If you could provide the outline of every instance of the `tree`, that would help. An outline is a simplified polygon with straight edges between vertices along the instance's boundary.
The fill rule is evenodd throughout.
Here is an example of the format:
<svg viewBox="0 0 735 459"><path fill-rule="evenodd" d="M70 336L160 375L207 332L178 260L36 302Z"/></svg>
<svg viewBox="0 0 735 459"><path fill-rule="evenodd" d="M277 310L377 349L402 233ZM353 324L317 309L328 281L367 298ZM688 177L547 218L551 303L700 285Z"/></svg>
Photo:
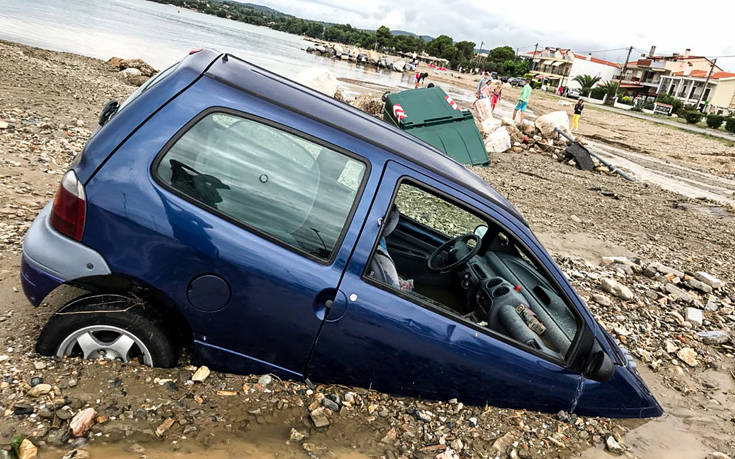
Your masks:
<svg viewBox="0 0 735 459"><path fill-rule="evenodd" d="M504 46L500 47L497 47L491 50L488 55L488 60L495 62L503 62L516 59L515 51L509 46Z"/></svg>
<svg viewBox="0 0 735 459"><path fill-rule="evenodd" d="M584 74L585 75L578 75L573 78L573 81L577 82L581 87L581 91L583 96L589 96L590 91L601 79L601 77Z"/></svg>
<svg viewBox="0 0 735 459"><path fill-rule="evenodd" d="M393 36L389 28L385 26L380 26L376 31L376 40L378 48L389 48L393 46Z"/></svg>
<svg viewBox="0 0 735 459"><path fill-rule="evenodd" d="M474 49L476 45L474 42L466 41L457 42L454 46L457 50L457 58L461 61L470 61L474 56Z"/></svg>
<svg viewBox="0 0 735 459"><path fill-rule="evenodd" d="M605 103L608 105L614 105L614 100L617 95L620 88L618 81L609 81L602 85L601 85L605 90L607 98Z"/></svg>
<svg viewBox="0 0 735 459"><path fill-rule="evenodd" d="M452 61L456 60L458 55L457 48L454 46L453 41L448 35L440 35L429 42L426 46L426 51L431 55L435 57L442 58Z"/></svg>

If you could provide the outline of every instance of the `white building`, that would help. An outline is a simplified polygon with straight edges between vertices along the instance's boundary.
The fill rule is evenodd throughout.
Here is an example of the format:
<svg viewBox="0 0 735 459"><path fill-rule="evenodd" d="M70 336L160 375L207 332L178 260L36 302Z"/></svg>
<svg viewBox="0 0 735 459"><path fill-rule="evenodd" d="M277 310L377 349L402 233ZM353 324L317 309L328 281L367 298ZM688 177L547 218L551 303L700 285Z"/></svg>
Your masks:
<svg viewBox="0 0 735 459"><path fill-rule="evenodd" d="M587 75L600 77L600 84L614 79L621 69L619 64L585 55L578 54L569 49L551 48L547 47L540 51L526 53L522 56L532 60L531 73L540 79L545 80L548 85L557 88L561 86L579 90L580 86L574 79L577 75Z"/></svg>

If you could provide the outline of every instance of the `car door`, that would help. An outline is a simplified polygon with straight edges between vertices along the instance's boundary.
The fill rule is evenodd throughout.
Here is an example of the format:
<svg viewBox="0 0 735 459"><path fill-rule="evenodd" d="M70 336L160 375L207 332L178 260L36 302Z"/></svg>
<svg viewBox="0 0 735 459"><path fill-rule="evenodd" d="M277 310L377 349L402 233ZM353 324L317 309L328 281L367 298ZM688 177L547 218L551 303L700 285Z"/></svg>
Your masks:
<svg viewBox="0 0 735 459"><path fill-rule="evenodd" d="M332 300L370 201L361 206L361 197L370 173L369 163L365 159L263 119L218 107L201 113L160 153L151 168L172 234L170 246L161 258L178 261L169 265L178 283L170 289L186 295L182 301L175 297L184 307L193 329L196 359L215 368L241 372L273 372L290 377L300 377L325 312L325 304Z"/></svg>
<svg viewBox="0 0 735 459"><path fill-rule="evenodd" d="M319 336L307 370L309 377L316 381L337 382L371 388L387 392L437 399L458 398L465 402L551 411L570 409L581 382L581 376L564 368L563 364L540 357L468 323L419 304L411 299L366 280L364 273L380 232L380 222L391 204L398 182L407 178L448 195L458 195L457 191L410 168L390 161L386 166L380 186L360 237L339 288L340 292ZM513 224L492 209L482 209L493 218L512 229ZM465 195L461 200L472 205L473 201Z"/></svg>

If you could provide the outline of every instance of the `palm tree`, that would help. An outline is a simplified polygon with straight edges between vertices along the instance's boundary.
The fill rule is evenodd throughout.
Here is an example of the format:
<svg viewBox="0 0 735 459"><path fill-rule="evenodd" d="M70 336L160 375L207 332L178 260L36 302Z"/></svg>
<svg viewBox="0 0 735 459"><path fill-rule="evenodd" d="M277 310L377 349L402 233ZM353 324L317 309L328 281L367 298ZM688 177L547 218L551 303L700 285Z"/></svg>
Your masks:
<svg viewBox="0 0 735 459"><path fill-rule="evenodd" d="M602 77L583 74L585 75L578 75L572 79L576 82L581 86L581 91L583 96L589 96L590 91L594 85L600 81Z"/></svg>
<svg viewBox="0 0 735 459"><path fill-rule="evenodd" d="M605 104L609 105L613 105L616 97L620 89L619 82L610 80L601 85L606 91L606 95Z"/></svg>

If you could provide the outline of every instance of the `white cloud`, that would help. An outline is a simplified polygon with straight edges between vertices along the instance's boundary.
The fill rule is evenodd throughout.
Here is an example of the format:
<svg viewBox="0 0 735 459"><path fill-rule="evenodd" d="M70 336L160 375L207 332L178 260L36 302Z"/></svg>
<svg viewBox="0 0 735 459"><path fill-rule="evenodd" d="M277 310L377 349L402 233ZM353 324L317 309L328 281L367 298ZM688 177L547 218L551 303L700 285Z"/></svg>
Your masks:
<svg viewBox="0 0 735 459"><path fill-rule="evenodd" d="M577 51L592 51L624 48L631 45L646 51L654 44L661 53L682 52L690 47L695 55L735 55L735 42L732 38L735 0L712 0L702 3L680 0L648 0L641 3L597 1L550 2L545 0L510 1L504 0L426 0L419 2L401 2L394 0L345 1L331 0L250 0L296 16L338 23L348 23L356 27L374 29L382 25L395 29L433 36L447 34L458 40L468 40L485 44L484 48L505 45L527 49L537 42L542 46L570 47ZM624 60L625 50L595 54L611 60ZM735 68L735 59L721 60L728 68ZM633 57L640 53L633 51Z"/></svg>

